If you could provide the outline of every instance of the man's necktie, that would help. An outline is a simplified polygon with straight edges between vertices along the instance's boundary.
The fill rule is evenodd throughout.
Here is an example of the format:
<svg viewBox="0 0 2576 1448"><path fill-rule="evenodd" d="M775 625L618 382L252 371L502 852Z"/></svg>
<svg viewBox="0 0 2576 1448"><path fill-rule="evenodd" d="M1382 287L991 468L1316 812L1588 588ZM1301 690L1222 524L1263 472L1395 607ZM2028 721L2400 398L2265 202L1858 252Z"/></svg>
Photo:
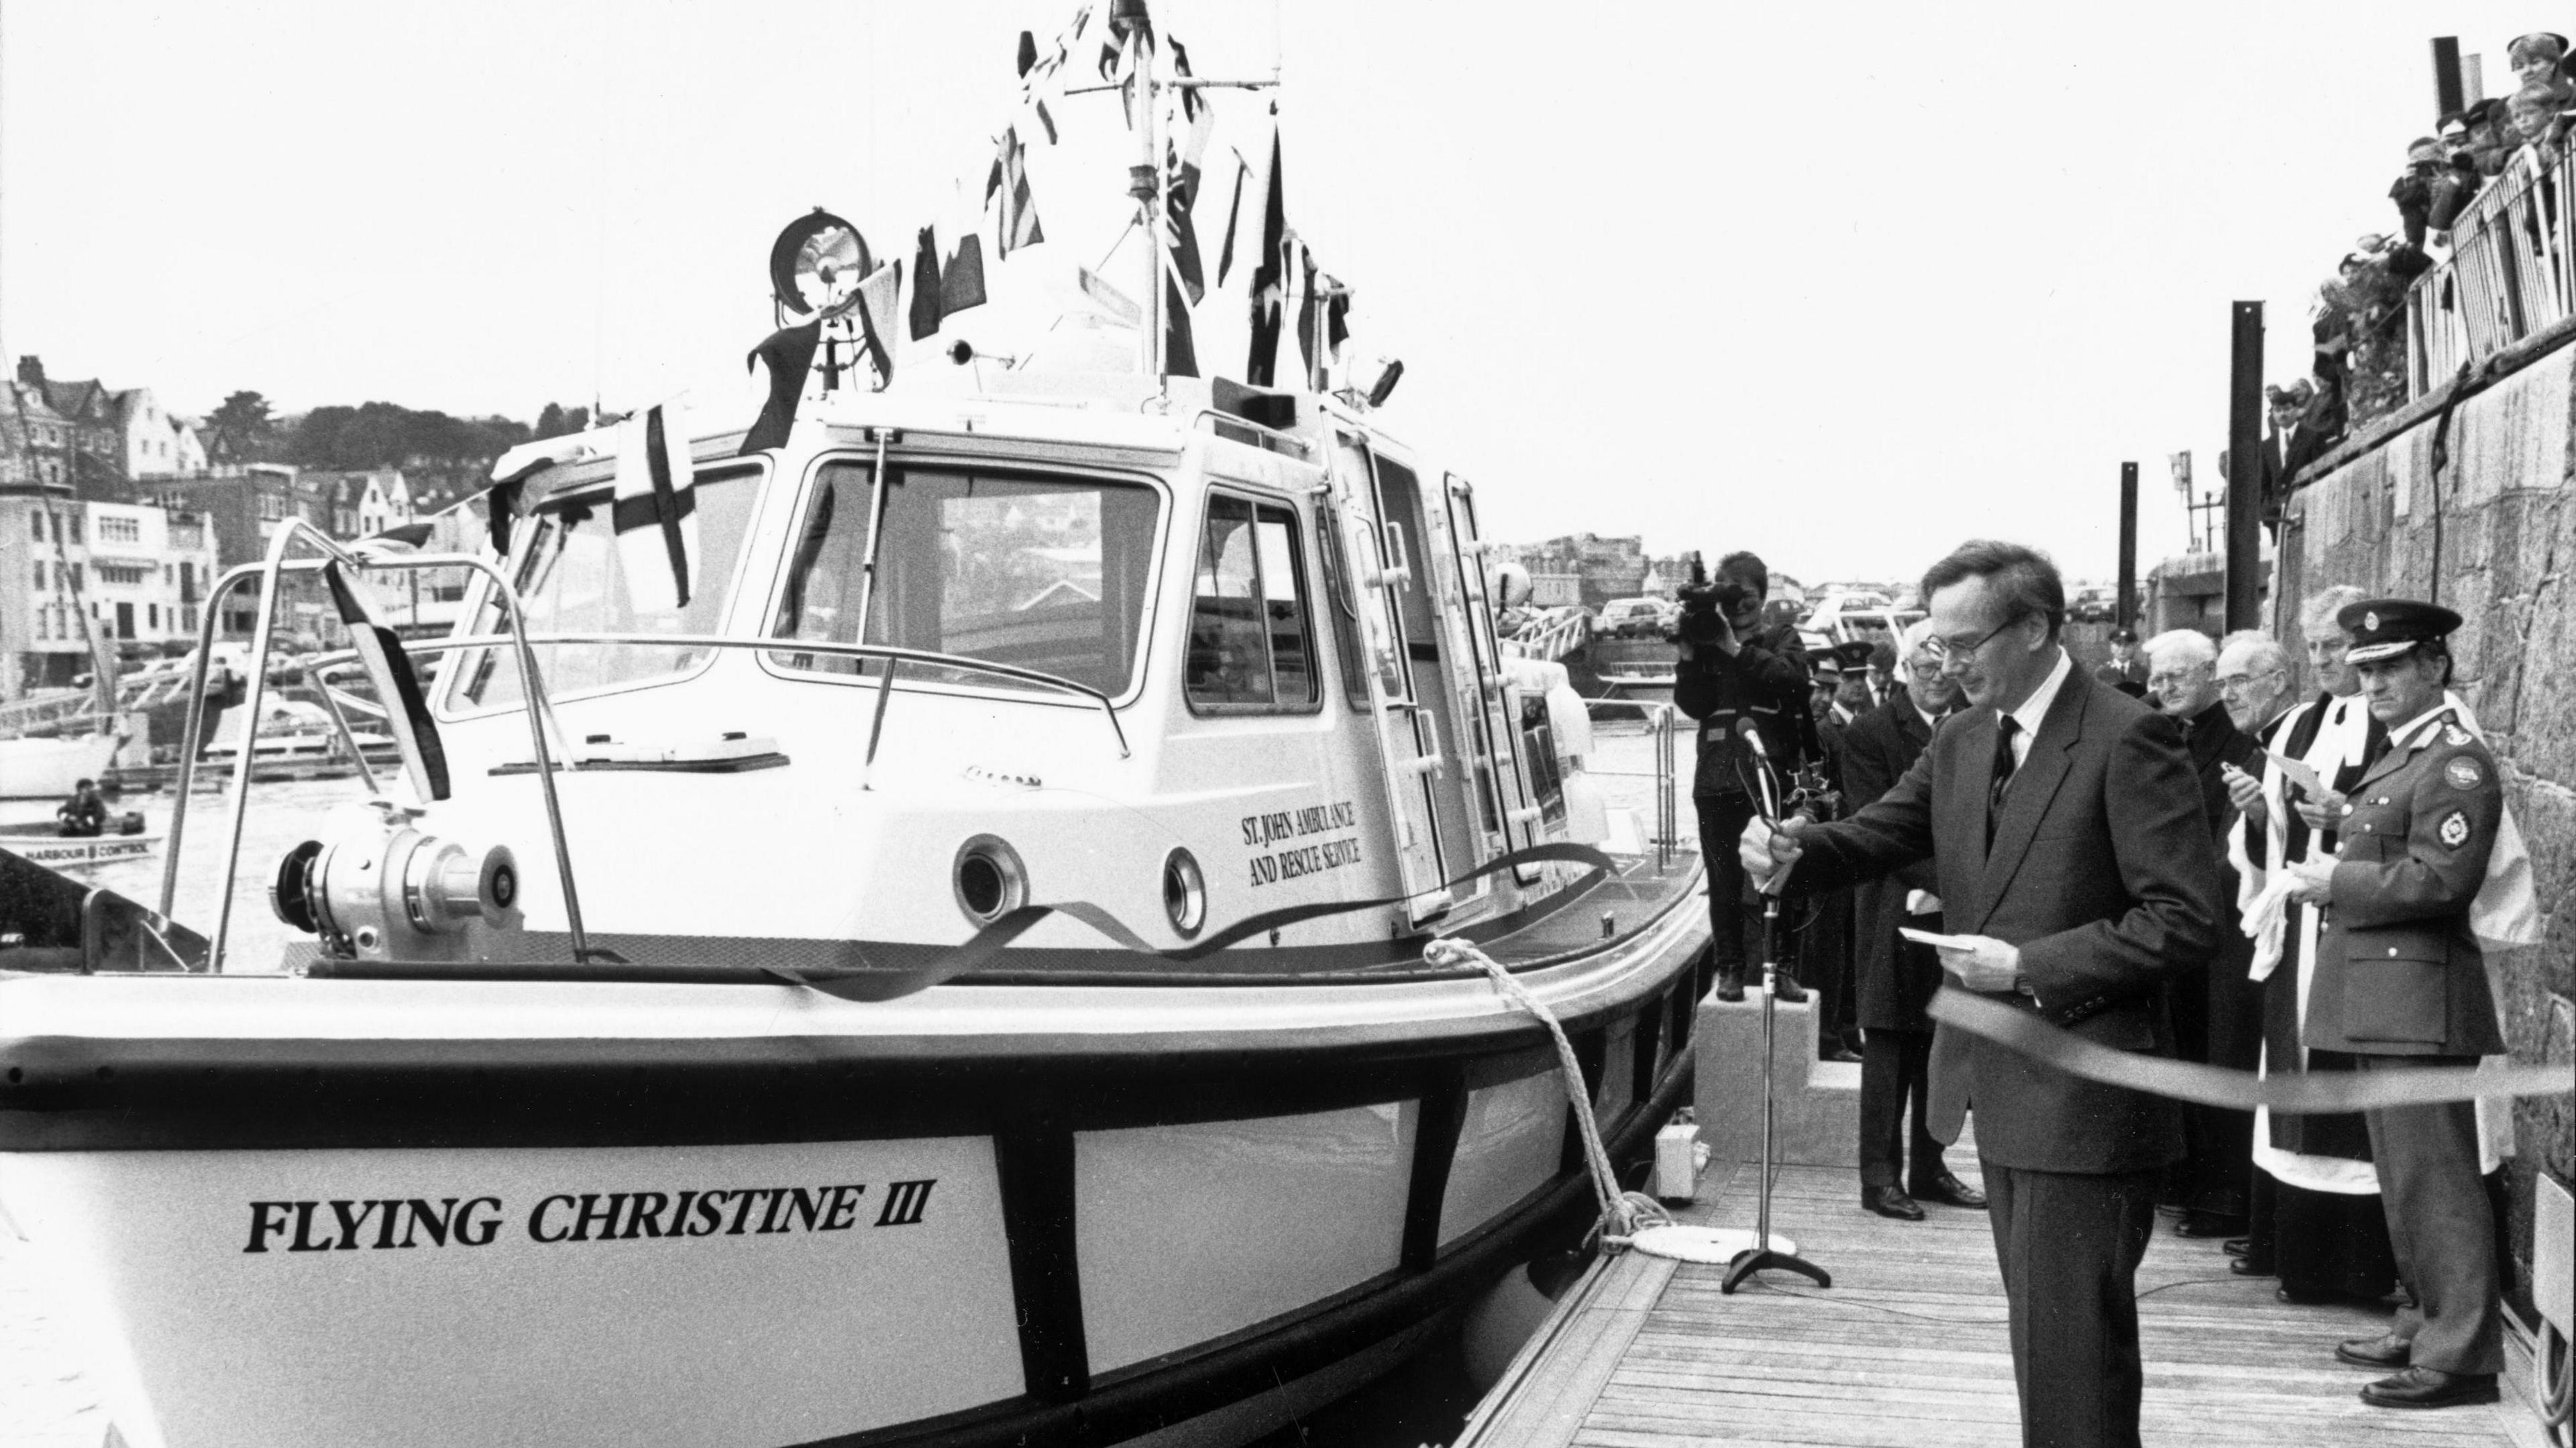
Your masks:
<svg viewBox="0 0 2576 1448"><path fill-rule="evenodd" d="M1986 842L1990 852L2004 794L2016 767L2013 742L2020 726L2011 715L2000 715L1998 722L1986 825Z"/></svg>

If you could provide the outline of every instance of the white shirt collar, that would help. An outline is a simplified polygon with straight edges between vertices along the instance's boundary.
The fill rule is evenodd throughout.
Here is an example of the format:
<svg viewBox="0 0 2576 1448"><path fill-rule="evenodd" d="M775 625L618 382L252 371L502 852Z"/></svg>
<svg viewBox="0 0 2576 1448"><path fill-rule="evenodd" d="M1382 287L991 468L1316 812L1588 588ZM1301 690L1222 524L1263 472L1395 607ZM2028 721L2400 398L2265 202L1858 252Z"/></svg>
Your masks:
<svg viewBox="0 0 2576 1448"><path fill-rule="evenodd" d="M1907 707L1917 714L1928 730L1935 729L1945 715L1936 715L1925 712L1913 699L1909 691L1906 695Z"/></svg>
<svg viewBox="0 0 2576 1448"><path fill-rule="evenodd" d="M2035 738L2055 698L2071 672L2071 659L2060 646L2056 663L2043 681L2021 705L2008 712L2020 729L2018 744Z"/></svg>
<svg viewBox="0 0 2576 1448"><path fill-rule="evenodd" d="M1830 706L1831 713L1838 724L1849 725L1856 716L1854 712L1844 706L1837 701Z"/></svg>
<svg viewBox="0 0 2576 1448"><path fill-rule="evenodd" d="M2412 747L2446 719L2449 713L2447 703L2430 708L2425 714L2391 734L2388 745L2392 750Z"/></svg>

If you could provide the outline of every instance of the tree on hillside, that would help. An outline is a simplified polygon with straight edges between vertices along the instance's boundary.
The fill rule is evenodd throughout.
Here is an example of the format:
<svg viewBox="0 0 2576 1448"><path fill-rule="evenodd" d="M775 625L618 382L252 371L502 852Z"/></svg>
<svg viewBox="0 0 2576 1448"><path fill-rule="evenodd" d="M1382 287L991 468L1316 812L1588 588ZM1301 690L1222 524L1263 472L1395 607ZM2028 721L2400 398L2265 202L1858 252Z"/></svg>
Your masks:
<svg viewBox="0 0 2576 1448"><path fill-rule="evenodd" d="M575 434L588 430L591 421L589 408L576 406L568 408L559 403L549 402L541 411L531 436L535 439L544 439Z"/></svg>
<svg viewBox="0 0 2576 1448"><path fill-rule="evenodd" d="M275 426L270 403L257 390L239 390L230 394L208 418L209 441L222 444L221 450L236 458L256 457L259 446L271 438Z"/></svg>

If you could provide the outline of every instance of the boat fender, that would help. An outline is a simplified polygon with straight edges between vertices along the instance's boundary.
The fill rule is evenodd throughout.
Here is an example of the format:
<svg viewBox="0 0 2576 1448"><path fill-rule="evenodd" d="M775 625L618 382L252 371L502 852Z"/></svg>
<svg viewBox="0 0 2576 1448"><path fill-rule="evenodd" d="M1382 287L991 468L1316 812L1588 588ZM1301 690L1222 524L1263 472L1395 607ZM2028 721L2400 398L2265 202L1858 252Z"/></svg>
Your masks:
<svg viewBox="0 0 2576 1448"><path fill-rule="evenodd" d="M1573 843L1602 844L1612 837L1604 786L1588 774L1577 770L1569 770L1561 776L1565 810L1564 839Z"/></svg>
<svg viewBox="0 0 2576 1448"><path fill-rule="evenodd" d="M1580 770L1594 749L1592 723L1585 700L1569 683L1561 680L1552 684L1545 693L1552 733L1561 764L1566 770Z"/></svg>

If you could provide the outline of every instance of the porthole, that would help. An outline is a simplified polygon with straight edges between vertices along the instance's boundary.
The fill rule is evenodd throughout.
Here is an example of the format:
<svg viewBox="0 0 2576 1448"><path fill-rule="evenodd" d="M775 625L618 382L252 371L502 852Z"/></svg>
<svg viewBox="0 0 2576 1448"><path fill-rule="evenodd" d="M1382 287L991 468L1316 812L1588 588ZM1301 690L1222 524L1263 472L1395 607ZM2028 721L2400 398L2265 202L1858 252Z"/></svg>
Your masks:
<svg viewBox="0 0 2576 1448"><path fill-rule="evenodd" d="M1162 896L1168 919L1176 932L1185 938L1195 937L1204 926L1207 912L1207 894L1203 872L1187 849L1174 848L1163 862L1161 881Z"/></svg>
<svg viewBox="0 0 2576 1448"><path fill-rule="evenodd" d="M1026 870L1013 848L994 836L977 836L961 846L952 868L952 884L959 909L979 928L1028 903Z"/></svg>

